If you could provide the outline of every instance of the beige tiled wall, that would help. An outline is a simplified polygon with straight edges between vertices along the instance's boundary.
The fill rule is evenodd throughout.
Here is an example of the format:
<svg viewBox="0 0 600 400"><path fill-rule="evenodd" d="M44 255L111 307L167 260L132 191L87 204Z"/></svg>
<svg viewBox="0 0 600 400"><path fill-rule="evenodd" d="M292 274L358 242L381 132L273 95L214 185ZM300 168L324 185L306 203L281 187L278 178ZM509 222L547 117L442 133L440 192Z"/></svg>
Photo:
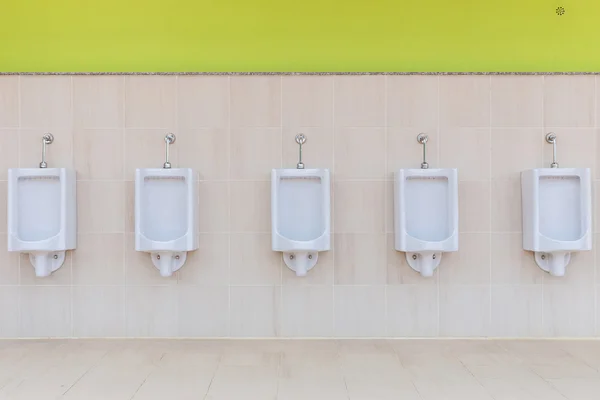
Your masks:
<svg viewBox="0 0 600 400"><path fill-rule="evenodd" d="M590 167L597 178L598 106L595 76L45 76L0 76L0 209L6 210L7 167L35 167L39 161L40 135L49 130L56 137L48 152L49 165L75 167L78 175L78 249L70 254L64 266L49 278L37 279L26 257L6 253L6 215L0 212L0 337L241 337L568 336L594 336L600 333L595 323L600 311L595 299L600 284L594 251L575 254L564 278L554 278L541 271L521 245L520 170L549 165L552 147L544 142L545 132L556 131L560 166ZM160 167L163 161L163 136L170 130L178 135L173 150L173 165L197 169L200 179L200 250L189 254L187 264L173 278L161 278L146 254L133 251L133 181L135 167ZM421 131L430 135L428 160L433 167L459 167L460 223L460 252L447 254L432 279L423 279L407 266L404 256L393 249L392 178L397 168L419 167L421 151L415 136ZM332 251L320 255L318 265L304 278L298 278L282 265L281 254L270 249L270 169L295 166L297 150L293 135L301 131L309 136L304 153L306 165L332 169Z"/></svg>

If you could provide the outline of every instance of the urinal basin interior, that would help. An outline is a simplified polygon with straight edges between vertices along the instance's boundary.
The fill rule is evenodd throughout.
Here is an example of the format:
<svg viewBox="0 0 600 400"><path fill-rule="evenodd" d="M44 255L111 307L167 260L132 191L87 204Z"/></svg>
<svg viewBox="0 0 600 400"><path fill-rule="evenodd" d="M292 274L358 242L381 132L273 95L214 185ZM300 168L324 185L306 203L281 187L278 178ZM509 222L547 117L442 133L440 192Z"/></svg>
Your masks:
<svg viewBox="0 0 600 400"><path fill-rule="evenodd" d="M539 176L539 233L547 238L558 241L576 241L582 238L587 230L585 226L585 219L582 215L583 206L582 199L581 180L579 176Z"/></svg>
<svg viewBox="0 0 600 400"><path fill-rule="evenodd" d="M321 237L326 232L326 223L323 181L320 176L281 176L278 183L277 202L277 223L276 230L279 235L292 241L300 242L313 241Z"/></svg>
<svg viewBox="0 0 600 400"><path fill-rule="evenodd" d="M451 195L448 177L444 176L408 176L404 183L404 195L405 207L404 212L406 233L413 238L426 242L440 242L445 240L452 236L454 229L452 225Z"/></svg>
<svg viewBox="0 0 600 400"><path fill-rule="evenodd" d="M142 178L139 196L140 228L142 235L149 240L160 242L170 242L182 237L188 232L188 205L189 187L184 176L155 176L149 175Z"/></svg>
<svg viewBox="0 0 600 400"><path fill-rule="evenodd" d="M16 198L13 204L17 207L16 214L17 219L16 223L18 239L25 242L39 242L47 240L56 236L60 233L61 225L61 184L60 177L56 175L42 175L40 176L19 176L16 181Z"/></svg>

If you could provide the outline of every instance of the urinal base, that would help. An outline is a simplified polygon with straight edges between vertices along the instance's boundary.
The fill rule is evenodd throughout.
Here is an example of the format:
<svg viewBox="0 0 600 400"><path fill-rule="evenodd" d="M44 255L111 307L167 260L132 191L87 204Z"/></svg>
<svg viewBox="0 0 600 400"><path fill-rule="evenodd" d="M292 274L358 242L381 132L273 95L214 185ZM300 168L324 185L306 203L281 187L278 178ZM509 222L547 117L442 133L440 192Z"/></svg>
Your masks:
<svg viewBox="0 0 600 400"><path fill-rule="evenodd" d="M169 253L175 260L172 266L171 270L171 274L177 271L182 268L185 263L187 256L187 252L155 252L151 253L151 258L153 264L157 270L161 271L160 253Z"/></svg>
<svg viewBox="0 0 600 400"><path fill-rule="evenodd" d="M62 266L66 257L66 251L56 251L54 252L48 252L46 258L47 256L50 266L49 271L40 271L35 259L36 255L33 253L29 253L29 260L35 270L36 276L41 277L45 277L50 275L57 270Z"/></svg>
<svg viewBox="0 0 600 400"><path fill-rule="evenodd" d="M311 270L316 264L318 260L318 252L283 252L283 258L284 262L289 269L295 272L297 276L305 276L307 272ZM302 253L307 256L306 260L305 258L297 256ZM301 268L300 264L301 262L306 263L305 268Z"/></svg>
<svg viewBox="0 0 600 400"><path fill-rule="evenodd" d="M537 265L541 269L553 276L564 276L566 267L570 262L571 257L571 253L567 252L564 260L564 264L560 266L558 270L552 270L551 265L551 257L552 257L551 253L545 252L534 252L534 257Z"/></svg>
<svg viewBox="0 0 600 400"><path fill-rule="evenodd" d="M426 254L411 252L405 252L408 265L415 271L418 272L423 276L427 277L432 275L439 265L441 261L442 254L441 252L437 252ZM432 266L430 271L426 271L421 268L420 257L424 256L429 256L433 257Z"/></svg>

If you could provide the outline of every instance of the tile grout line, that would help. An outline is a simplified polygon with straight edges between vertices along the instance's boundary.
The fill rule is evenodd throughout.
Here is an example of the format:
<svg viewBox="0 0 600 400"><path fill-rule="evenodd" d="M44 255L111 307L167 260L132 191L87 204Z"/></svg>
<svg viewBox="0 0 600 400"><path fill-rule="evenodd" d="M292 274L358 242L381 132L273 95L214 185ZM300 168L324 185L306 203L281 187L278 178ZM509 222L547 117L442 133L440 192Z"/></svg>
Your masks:
<svg viewBox="0 0 600 400"><path fill-rule="evenodd" d="M286 267L280 261L279 272L279 306L276 315L277 326L275 326L276 337L282 336L283 326L283 314L284 310L283 299L283 269ZM283 77L279 76L280 90L279 108L280 122L280 130L279 134L280 142L280 163L279 168L284 168L283 161L284 144L283 135ZM279 374L279 365L278 366L278 376ZM271 226L271 235L273 235ZM269 211L273 209L271 207Z"/></svg>
<svg viewBox="0 0 600 400"><path fill-rule="evenodd" d="M441 320L440 281L440 275L439 270L436 276L437 312L436 337L440 337L441 327ZM442 143L441 142L442 133L441 132L441 121L440 123L441 116L440 109L441 99L440 101L441 85L440 78L438 75L437 80L437 108L436 112L437 116L437 130L438 142ZM437 152L438 164L440 159L441 146L439 144L437 147Z"/></svg>
<svg viewBox="0 0 600 400"><path fill-rule="evenodd" d="M389 326L388 303L388 279L387 275L388 273L387 268L388 264L387 237L387 231L386 227L388 222L386 212L389 200L388 199L389 195L388 190L389 185L386 180L384 184L384 209L383 216L384 220L383 227L384 256L385 274L384 297L384 334L389 337ZM388 77L384 75L384 150L384 175L387 179L388 167L388 153L387 149L388 145Z"/></svg>
<svg viewBox="0 0 600 400"><path fill-rule="evenodd" d="M128 310L128 299L129 291L128 287L129 281L129 268L127 264L127 248L128 240L131 235L127 232L123 233L125 246L122 257L124 280L125 278L123 309L122 311L124 315L124 328L123 326L124 337L128 337L128 323L129 319ZM123 127L121 131L122 133L121 142L123 149L122 158L123 168L121 173L122 177L126 177L126 163L127 159L126 144L126 131L125 127L126 123L126 115L127 109L126 105L127 99L127 77L123 77L121 81L122 88L121 99L122 102L121 109L122 114L120 123ZM133 211L134 215L134 225L133 230L135 233L135 181L134 184L134 200L134 207ZM126 208L125 213L127 213L127 205Z"/></svg>
<svg viewBox="0 0 600 400"><path fill-rule="evenodd" d="M70 304L70 333L71 337L75 337L74 311L74 300L73 271L73 249L66 252L65 259L69 261L69 276L70 282L69 286ZM69 82L70 84L70 101L71 123L71 132L70 165L72 165L76 175L74 158L75 136L75 122L74 99L74 78L72 75ZM76 238L77 236L77 232L75 232Z"/></svg>
<svg viewBox="0 0 600 400"><path fill-rule="evenodd" d="M594 271L593 275L594 279L594 334L598 337L598 300L597 269L598 271L597 265L598 253L595 245L596 241L596 235L594 231L594 220L592 220L592 243L594 266ZM594 149L597 149L598 143L598 89L598 78L594 77L594 130ZM594 183L592 182L591 194L592 200L592 205L599 199L595 199ZM592 175L596 174L598 167L598 161L595 156L593 166L594 170ZM591 213L593 218L595 218L592 207Z"/></svg>
<svg viewBox="0 0 600 400"><path fill-rule="evenodd" d="M330 175L331 179L330 187L331 198L330 199L330 224L333 225L333 234L331 233L332 229L330 225L330 244L333 239L335 245L335 235L339 234L335 228L335 190L331 190L332 188L335 189L336 176L335 171L335 152L336 138L335 97L336 79L334 76L331 81L331 89L332 97L331 101L332 111L331 119L332 123L332 170ZM336 306L335 308L336 298L335 282L336 274L336 264L335 260L336 256L336 250L334 246L332 254L332 282L331 286L332 296L332 319L333 317L332 326L332 337L336 337Z"/></svg>
<svg viewBox="0 0 600 400"><path fill-rule="evenodd" d="M228 120L227 125L229 162L228 167L227 194L228 192L228 225L227 229L228 239L228 258L227 262L228 268L227 274L228 278L227 282L228 288L228 296L227 337L231 337L231 325L232 327L231 312L231 162L232 164L231 151L232 138L231 131L231 96L232 92L231 87L231 77L228 77ZM208 389L206 395L208 397Z"/></svg>
<svg viewBox="0 0 600 400"><path fill-rule="evenodd" d="M491 155L492 151L492 124L493 116L492 118L493 109L492 104L493 100L492 89L492 78L490 75L489 80L489 125L490 125L488 133L489 143L489 148L487 149L489 153L489 186L490 200L488 205L489 209L489 214L488 219L490 232L488 240L489 248L488 260L489 276L489 304L488 337L492 330L493 320L493 309L492 304L493 304L492 281L492 228L492 159Z"/></svg>
<svg viewBox="0 0 600 400"><path fill-rule="evenodd" d="M544 316L545 306L545 285L546 277L542 275L541 280L541 328L540 330L542 335L544 334L545 326L545 320ZM546 110L545 101L546 85L546 81L544 76L542 76L542 96L541 100L542 104L542 126L541 134L544 135L545 129L545 114ZM543 167L544 157L543 142L540 143L541 151L541 155L542 165ZM521 231L521 242L523 242L523 238L524 233Z"/></svg>

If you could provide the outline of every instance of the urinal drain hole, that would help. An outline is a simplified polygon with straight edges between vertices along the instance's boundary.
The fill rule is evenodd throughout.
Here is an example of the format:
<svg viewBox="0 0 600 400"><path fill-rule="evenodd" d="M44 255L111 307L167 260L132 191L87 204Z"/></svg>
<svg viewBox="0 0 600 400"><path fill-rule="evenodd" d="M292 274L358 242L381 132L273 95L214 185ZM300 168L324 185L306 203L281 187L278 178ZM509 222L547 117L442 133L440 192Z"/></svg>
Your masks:
<svg viewBox="0 0 600 400"><path fill-rule="evenodd" d="M436 255L434 253L432 257L434 259L436 259Z"/></svg>
<svg viewBox="0 0 600 400"><path fill-rule="evenodd" d="M294 255L290 255L289 258L291 260L295 259L294 258Z"/></svg>
<svg viewBox="0 0 600 400"><path fill-rule="evenodd" d="M546 256L545 255L541 255L541 259L544 260L545 260Z"/></svg>
<svg viewBox="0 0 600 400"><path fill-rule="evenodd" d="M417 259L417 255L415 254L412 255L413 260L416 260Z"/></svg>
<svg viewBox="0 0 600 400"><path fill-rule="evenodd" d="M178 256L177 254L175 257L176 260L179 260L180 258L179 254Z"/></svg>
<svg viewBox="0 0 600 400"><path fill-rule="evenodd" d="M157 259L160 260L161 258L161 256L159 255L157 255Z"/></svg>
<svg viewBox="0 0 600 400"><path fill-rule="evenodd" d="M58 259L58 255L55 254L53 257L54 259Z"/></svg>
<svg viewBox="0 0 600 400"><path fill-rule="evenodd" d="M310 253L308 256L309 259L312 259L312 255Z"/></svg>

